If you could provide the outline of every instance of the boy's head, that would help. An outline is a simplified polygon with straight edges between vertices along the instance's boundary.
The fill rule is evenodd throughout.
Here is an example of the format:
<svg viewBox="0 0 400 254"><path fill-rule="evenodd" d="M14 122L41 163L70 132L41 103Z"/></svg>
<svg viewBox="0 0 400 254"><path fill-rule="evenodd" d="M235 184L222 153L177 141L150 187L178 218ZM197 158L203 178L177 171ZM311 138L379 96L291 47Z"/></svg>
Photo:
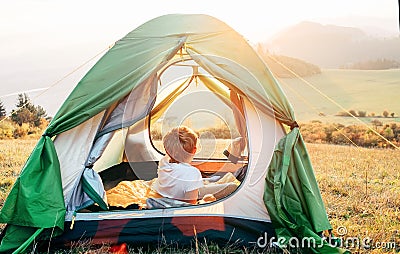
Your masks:
<svg viewBox="0 0 400 254"><path fill-rule="evenodd" d="M173 161L179 162L183 162L190 163L196 151L197 140L198 136L194 131L189 128L185 126L182 126L171 129L164 137L163 140L163 144L166 151Z"/></svg>

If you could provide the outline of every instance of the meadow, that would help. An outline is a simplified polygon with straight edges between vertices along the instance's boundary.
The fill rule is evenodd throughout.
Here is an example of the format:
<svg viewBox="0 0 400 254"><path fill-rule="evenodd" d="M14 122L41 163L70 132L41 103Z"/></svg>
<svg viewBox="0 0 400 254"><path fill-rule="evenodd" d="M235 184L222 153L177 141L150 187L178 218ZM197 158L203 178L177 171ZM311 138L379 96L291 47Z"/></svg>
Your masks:
<svg viewBox="0 0 400 254"><path fill-rule="evenodd" d="M366 253L394 252L394 246L400 251L400 152L392 149L372 149L320 144L307 144L307 148L310 154L316 176L322 195L330 221L333 227L333 233L337 236L342 236L344 240L349 240L349 247L351 247L351 238L356 238L360 241L370 241L370 245L377 249L366 251ZM358 248L350 248L356 250Z"/></svg>
<svg viewBox="0 0 400 254"><path fill-rule="evenodd" d="M372 149L322 144L312 144L308 143L307 147L313 163L314 169L330 221L333 227L333 233L344 240L352 240L347 242L347 246L355 252L366 253L381 253L390 252L400 251L400 152L392 149ZM12 185L35 144L36 140L0 140L0 205L1 207ZM65 253L105 253L108 249L107 245L93 249L90 243L76 245L69 250L65 250ZM200 244L199 249L180 250L184 253L197 253L200 249L200 253L214 253L216 247ZM176 253L180 251L162 248L154 251L154 253ZM376 249L366 251L360 248L363 240ZM220 249L216 252L231 253L233 250ZM351 245L357 237L360 244ZM135 249L135 253L146 253L148 252Z"/></svg>
<svg viewBox="0 0 400 254"><path fill-rule="evenodd" d="M394 121L399 122L400 108L398 101L398 95L400 91L399 81L400 69L380 70L352 70L324 69L321 74L314 75L307 77L302 80L298 78L279 78L281 86L295 110L298 121L305 122L317 119L323 122L340 123L346 125L360 123L353 118L349 117L345 118L336 116L339 112L343 111L337 104L347 110L362 111L366 111L366 116L358 119L367 123L377 118L381 121ZM389 113L394 113L394 118L385 118L381 115L386 109ZM316 89L312 88L313 85Z"/></svg>

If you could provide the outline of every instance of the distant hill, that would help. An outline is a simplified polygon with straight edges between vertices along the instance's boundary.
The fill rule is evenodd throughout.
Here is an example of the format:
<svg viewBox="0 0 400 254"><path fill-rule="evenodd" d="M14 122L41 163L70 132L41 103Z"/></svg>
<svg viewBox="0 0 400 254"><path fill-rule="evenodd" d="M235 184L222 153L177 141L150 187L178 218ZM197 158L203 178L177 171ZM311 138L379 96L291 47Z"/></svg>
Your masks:
<svg viewBox="0 0 400 254"><path fill-rule="evenodd" d="M400 62L400 37L394 37L389 38L379 37L373 37L368 35L360 29L351 27L346 27L331 25L324 25L317 23L304 21L279 33L272 39L265 43L265 47L272 53L298 58L323 68L338 68L342 66L348 66L355 63L369 61L379 59L388 59Z"/></svg>
<svg viewBox="0 0 400 254"><path fill-rule="evenodd" d="M317 66L296 58L280 55L274 55L269 53L267 49L260 44L258 44L256 48L257 52L268 66L273 74L277 77L282 78L292 78L297 77L293 73L299 76L304 77L322 73L321 72L321 69Z"/></svg>

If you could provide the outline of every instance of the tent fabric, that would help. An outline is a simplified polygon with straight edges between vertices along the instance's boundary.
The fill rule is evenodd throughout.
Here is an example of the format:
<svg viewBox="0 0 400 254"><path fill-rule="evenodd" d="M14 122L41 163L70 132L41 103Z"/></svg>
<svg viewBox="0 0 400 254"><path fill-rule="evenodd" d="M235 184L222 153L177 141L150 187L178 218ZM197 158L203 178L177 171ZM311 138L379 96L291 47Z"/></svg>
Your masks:
<svg viewBox="0 0 400 254"><path fill-rule="evenodd" d="M145 81L170 59L179 49L182 45L183 41L181 37L173 38L158 38L152 39L148 38L136 39L125 37L116 43L92 68L82 79L77 85L56 114L46 131L46 135L52 136L61 133L78 125L110 106L115 102L127 95L138 85Z"/></svg>
<svg viewBox="0 0 400 254"><path fill-rule="evenodd" d="M311 163L303 140L298 128L295 128L283 138L280 141L277 145L269 167L266 182L264 200L267 207L273 223L277 237L281 237L286 240L283 244L288 244L294 236L300 242L304 239L314 239L316 244L311 249L313 253L342 253L342 250L331 246L318 234L325 230L330 230L331 226L327 218L326 212L318 186L317 186Z"/></svg>
<svg viewBox="0 0 400 254"><path fill-rule="evenodd" d="M246 130L246 123L244 117L243 101L238 94L231 90L230 93L230 98L232 102L232 106L231 107L234 113L234 117L236 125L238 129L238 131L241 137L245 138L247 137ZM245 149L244 148L242 144L241 146L241 150Z"/></svg>
<svg viewBox="0 0 400 254"><path fill-rule="evenodd" d="M179 95L181 95L184 90L189 86L193 79L189 78L180 83L169 95L168 95L155 105L150 114L151 118L151 122L156 122L165 112L168 108ZM143 126L143 123L137 122L134 124L137 125ZM148 121L148 119L142 119L142 121ZM135 125L130 128L135 128ZM140 129L141 131L144 129Z"/></svg>
<svg viewBox="0 0 400 254"><path fill-rule="evenodd" d="M107 135L112 135L112 137L105 146L105 148L100 157L93 165L92 168L98 173L122 162L123 160L126 145L125 141L127 129L125 128L106 134L101 137L101 138L109 136Z"/></svg>
<svg viewBox="0 0 400 254"><path fill-rule="evenodd" d="M64 200L61 185L61 180L60 171L54 170L43 171L41 167L48 168L55 168L59 167L58 159L54 147L52 140L46 136L42 136L29 158L19 177L17 179L4 204L4 206L0 213L0 221L21 226L25 226L50 228L55 225L63 229L65 211Z"/></svg>
<svg viewBox="0 0 400 254"><path fill-rule="evenodd" d="M116 132L108 132L97 138L94 142L89 155L85 164L85 167L90 168L92 168L95 163L102 155L113 137L115 133Z"/></svg>
<svg viewBox="0 0 400 254"><path fill-rule="evenodd" d="M258 218L270 221L270 217L263 200L263 196L265 187L265 182L264 178L267 173L267 168L272 156L277 139L279 139L285 135L280 127L279 129L280 124L271 117L259 110L256 110L248 98L244 97L244 108L245 118L247 122L247 128L248 146L250 149L248 161L249 162L244 179L238 189L236 195L232 195L223 208L225 213L234 215ZM247 201L251 204L251 209L246 205Z"/></svg>
<svg viewBox="0 0 400 254"><path fill-rule="evenodd" d="M74 128L58 135L54 140L54 144L60 164L61 173L63 194L66 207L69 212L68 206L70 203L73 191L77 186L79 182L79 179L85 167L85 163L88 161L88 157L93 145L94 139L102 120L104 117L105 110ZM78 149L77 144L80 144Z"/></svg>
<svg viewBox="0 0 400 254"><path fill-rule="evenodd" d="M148 114L154 104L157 91L157 84L155 75L153 75L141 85L134 88L129 95L124 98L113 110L106 120L102 129L96 136L96 140L93 145L85 166L86 166L82 178L82 185L84 193L80 194L84 196L84 202L82 199L70 206L81 209L90 205L96 203L104 210L108 210L108 206L104 200L106 199L104 188L101 178L96 171L92 169L93 165L101 156L112 138L114 133L113 131L129 126L141 119L144 119Z"/></svg>
<svg viewBox="0 0 400 254"><path fill-rule="evenodd" d="M97 138L107 133L126 127L130 126L137 121L146 117L148 113L152 108L156 98L157 90L157 80L156 75L152 75L149 79L144 82L144 84L137 86L130 92L130 94L123 99L112 112L109 116L101 130L96 136Z"/></svg>
<svg viewBox="0 0 400 254"><path fill-rule="evenodd" d="M25 227L12 225L6 225L8 226L4 229L6 233L4 237L0 246L0 253L7 252L11 250L15 250L14 253L23 253L35 239L38 235L42 233L44 229L42 228Z"/></svg>
<svg viewBox="0 0 400 254"><path fill-rule="evenodd" d="M114 131L114 136L108 145L107 145L102 141L96 140L95 146L103 144L107 146L105 152L104 150L105 157L103 154L100 158L98 163L96 160L89 160L95 163L93 167L97 173L105 169L121 162L123 158L122 154L125 152L125 156L127 156L130 161L157 161L156 159L150 158L146 155L140 153L149 153L149 149L137 149L137 147L132 147L131 140L134 135L147 130L148 116L135 123L127 129L120 130L116 136ZM156 122L168 108L172 103L188 86L192 80L190 77L181 83L170 93L166 97L161 99L160 102L156 102L150 114L151 122ZM134 144L140 143L143 146L144 139L142 142L138 141ZM124 147L120 147L120 143L124 143ZM101 139L105 136L103 136L98 139Z"/></svg>
<svg viewBox="0 0 400 254"><path fill-rule="evenodd" d="M64 226L65 208L60 171L60 165L52 138L81 124L95 116L126 96L136 87L142 84L159 70L183 48L198 65L239 94L245 94L257 108L274 116L281 123L293 126L295 122L293 110L273 76L261 59L247 42L236 32L224 23L207 15L193 15L177 14L161 16L146 23L131 32L117 42L92 68L77 85L56 114L28 160L20 176L13 187L0 213L0 222L18 226L41 228L58 228L61 233ZM331 228L325 216L320 219L321 224L314 225L315 213L310 213L309 218L313 223L309 229L313 231L324 227ZM275 210L270 210L273 218L280 218L280 210L274 215ZM284 188L280 195L285 196L292 190ZM283 175L284 171L274 170L276 176ZM315 179L310 179L310 187L316 186ZM321 202L319 196L314 196L314 202ZM303 147L297 147L297 151L304 152ZM279 156L274 163L278 163Z"/></svg>
<svg viewBox="0 0 400 254"><path fill-rule="evenodd" d="M33 241L35 238L30 238L24 239L26 235L22 232L33 231L37 232L44 228L55 228L55 233L60 234L64 228L65 213L66 213L62 188L61 178L58 159L55 150L53 142L49 136L42 136L33 151L12 188L8 196L0 213L0 222L9 224L19 229L18 231L14 231L14 236L9 236L2 239L0 250L4 251L10 247L7 240L11 238L15 245L16 239L20 239L19 245L23 244L26 240ZM23 235L18 235L19 231Z"/></svg>
<svg viewBox="0 0 400 254"><path fill-rule="evenodd" d="M91 168L85 168L82 178L81 177L82 182L82 186L84 191L90 198L93 202L98 204L100 208L104 210L108 210L108 207L104 188L103 183L98 173L96 172Z"/></svg>

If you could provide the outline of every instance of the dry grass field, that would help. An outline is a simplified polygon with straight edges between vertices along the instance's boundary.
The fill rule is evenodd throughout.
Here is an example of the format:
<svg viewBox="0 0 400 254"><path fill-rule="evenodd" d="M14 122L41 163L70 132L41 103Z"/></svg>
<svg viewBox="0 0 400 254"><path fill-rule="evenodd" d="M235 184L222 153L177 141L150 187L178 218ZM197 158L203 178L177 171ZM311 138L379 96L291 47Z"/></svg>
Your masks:
<svg viewBox="0 0 400 254"><path fill-rule="evenodd" d="M2 206L7 195L12 185L17 177L19 173L33 149L37 141L38 140L0 140L0 206Z"/></svg>
<svg viewBox="0 0 400 254"><path fill-rule="evenodd" d="M400 248L400 152L388 149L383 150L358 148L353 147L315 144L307 144L316 175L333 229L333 233L337 236L341 236L345 240L351 239L354 243L355 238L366 241L372 247L376 247L374 251L369 250L364 253L375 253L396 252L392 243L397 243L397 252ZM13 183L35 144L35 140L0 140L0 205L1 207ZM354 251L362 253L355 246Z"/></svg>
<svg viewBox="0 0 400 254"><path fill-rule="evenodd" d="M351 238L360 240L360 246L362 240L371 241L369 245L376 248L373 253L394 252L394 244L398 252L400 248L400 151L388 149L371 149L343 146L307 144L307 148L311 157L317 179L335 235L343 234L343 238L351 247Z"/></svg>

